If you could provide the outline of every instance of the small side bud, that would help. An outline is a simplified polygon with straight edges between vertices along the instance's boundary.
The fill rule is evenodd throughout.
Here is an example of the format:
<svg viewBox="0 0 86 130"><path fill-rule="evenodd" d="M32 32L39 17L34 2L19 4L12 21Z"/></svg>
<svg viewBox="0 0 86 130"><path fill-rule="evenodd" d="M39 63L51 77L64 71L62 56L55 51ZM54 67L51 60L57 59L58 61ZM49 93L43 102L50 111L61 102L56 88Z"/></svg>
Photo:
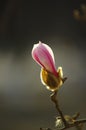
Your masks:
<svg viewBox="0 0 86 130"><path fill-rule="evenodd" d="M63 122L61 117L59 116L57 117L56 118L55 126L60 129L64 128L65 127L64 122ZM74 124L75 122L75 121L71 116L67 115L65 115L64 118L67 124Z"/></svg>
<svg viewBox="0 0 86 130"><path fill-rule="evenodd" d="M74 124L75 121L72 116L66 115L64 117L67 123L70 124Z"/></svg>
<svg viewBox="0 0 86 130"><path fill-rule="evenodd" d="M60 116L56 117L55 127L59 129L59 130L64 128L65 126Z"/></svg>

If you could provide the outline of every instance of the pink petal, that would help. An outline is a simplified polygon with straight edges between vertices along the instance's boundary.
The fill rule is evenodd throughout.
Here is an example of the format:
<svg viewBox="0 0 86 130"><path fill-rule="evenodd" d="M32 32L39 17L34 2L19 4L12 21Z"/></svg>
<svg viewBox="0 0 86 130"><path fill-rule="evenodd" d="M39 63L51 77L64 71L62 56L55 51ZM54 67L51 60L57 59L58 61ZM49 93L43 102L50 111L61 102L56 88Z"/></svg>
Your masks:
<svg viewBox="0 0 86 130"><path fill-rule="evenodd" d="M47 70L52 73L56 76L58 75L57 72L55 65L54 55L52 50L48 45L43 43L39 41L39 43L34 45L32 51L32 56L35 61L40 65L41 65L41 67L45 68Z"/></svg>

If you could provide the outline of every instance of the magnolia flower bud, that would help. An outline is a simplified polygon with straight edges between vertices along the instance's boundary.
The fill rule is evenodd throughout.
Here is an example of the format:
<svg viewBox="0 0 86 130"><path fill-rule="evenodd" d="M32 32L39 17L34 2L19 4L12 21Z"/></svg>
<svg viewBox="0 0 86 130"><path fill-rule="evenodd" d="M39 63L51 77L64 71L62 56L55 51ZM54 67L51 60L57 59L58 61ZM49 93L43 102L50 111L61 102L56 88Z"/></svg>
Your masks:
<svg viewBox="0 0 86 130"><path fill-rule="evenodd" d="M48 45L43 43L39 41L39 43L34 45L32 51L32 56L35 61L42 67L41 70L40 76L41 78L42 83L46 86L46 88L52 91L58 90L62 85L64 82L66 78L63 79L63 74L62 67L58 67L58 70L56 70L54 55L52 50Z"/></svg>

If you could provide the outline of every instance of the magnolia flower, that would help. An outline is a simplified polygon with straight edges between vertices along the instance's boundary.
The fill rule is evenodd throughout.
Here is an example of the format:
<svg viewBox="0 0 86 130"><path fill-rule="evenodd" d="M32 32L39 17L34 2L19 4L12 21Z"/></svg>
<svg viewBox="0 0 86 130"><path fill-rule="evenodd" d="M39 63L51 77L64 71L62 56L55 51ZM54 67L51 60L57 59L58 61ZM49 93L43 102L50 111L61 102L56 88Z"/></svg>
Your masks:
<svg viewBox="0 0 86 130"><path fill-rule="evenodd" d="M62 67L58 67L58 70L56 70L54 55L52 50L48 45L43 43L40 41L39 42L39 43L34 45L32 51L32 56L35 61L41 66L41 71L40 75L42 83L46 86L46 88L52 91L58 90L61 85L62 85L64 81L63 80L63 74Z"/></svg>

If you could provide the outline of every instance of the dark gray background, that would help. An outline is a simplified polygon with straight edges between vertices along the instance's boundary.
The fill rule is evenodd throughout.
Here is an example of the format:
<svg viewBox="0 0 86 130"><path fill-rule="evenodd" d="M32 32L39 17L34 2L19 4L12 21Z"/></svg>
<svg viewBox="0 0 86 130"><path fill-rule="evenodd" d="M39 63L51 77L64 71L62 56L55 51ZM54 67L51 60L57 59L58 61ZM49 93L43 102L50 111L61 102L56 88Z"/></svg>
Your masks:
<svg viewBox="0 0 86 130"><path fill-rule="evenodd" d="M33 60L31 56L31 51L34 44L38 43L39 40L49 45L53 50L55 56L56 66L63 66L64 76L68 76L68 79L60 90L58 95L60 104L64 114L72 115L76 112L81 112L81 118L86 117L86 75L85 71L86 63L86 32L86 21L78 21L74 18L73 13L74 9L80 9L80 4L86 4L86 0L67 0L41 1L35 0L37 1L21 0L1 0L0 3L0 121L0 130L39 130L40 127L54 127L54 123L57 113L54 107L54 105L50 100L50 96L51 92L50 92L41 84L40 77L40 68Z"/></svg>

